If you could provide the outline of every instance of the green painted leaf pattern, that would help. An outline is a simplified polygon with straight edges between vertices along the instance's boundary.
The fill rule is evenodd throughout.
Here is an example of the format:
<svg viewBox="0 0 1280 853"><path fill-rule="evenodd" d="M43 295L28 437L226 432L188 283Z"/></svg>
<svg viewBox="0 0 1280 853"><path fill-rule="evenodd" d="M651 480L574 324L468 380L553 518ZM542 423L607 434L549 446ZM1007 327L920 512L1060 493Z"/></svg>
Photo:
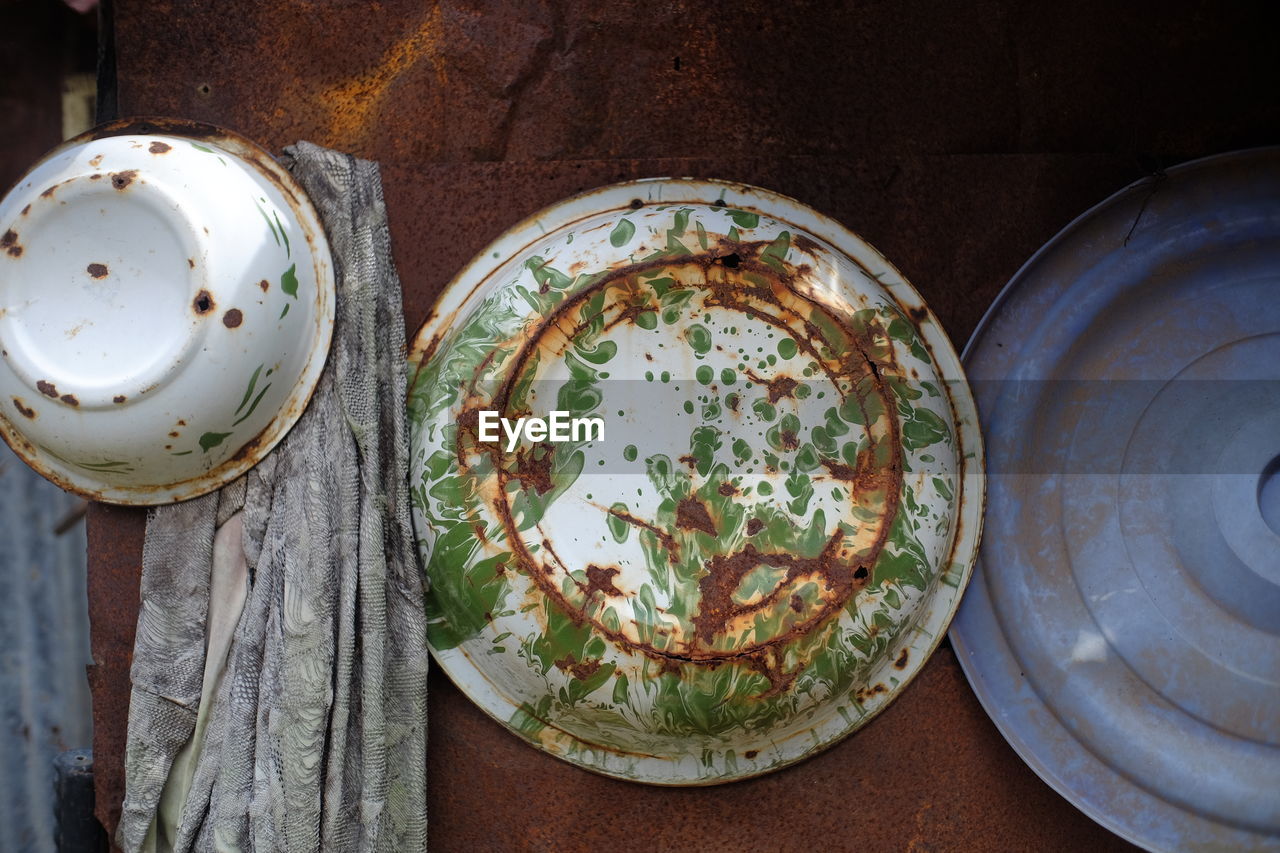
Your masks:
<svg viewBox="0 0 1280 853"><path fill-rule="evenodd" d="M272 213L279 236L283 241L287 256L291 257L291 248L287 232L279 217L278 212L273 210Z"/></svg>
<svg viewBox="0 0 1280 853"><path fill-rule="evenodd" d="M610 234L610 244L616 248L620 248L628 243L634 235L636 230L634 224L624 217L619 221Z"/></svg>
<svg viewBox="0 0 1280 853"><path fill-rule="evenodd" d="M238 414L248 403L252 396L257 382L265 364L260 364L254 371L250 378L249 382L243 397L239 405L232 414Z"/></svg>
<svg viewBox="0 0 1280 853"><path fill-rule="evenodd" d="M128 463L121 461L86 462L82 461L73 463L78 467L96 473L132 473L135 469Z"/></svg>
<svg viewBox="0 0 1280 853"><path fill-rule="evenodd" d="M294 298L297 298L298 286L298 279L296 273L296 263L282 274L281 279L281 288L284 293Z"/></svg>
<svg viewBox="0 0 1280 853"><path fill-rule="evenodd" d="M232 434L231 432L220 433L216 432L206 432L200 436L198 441L201 448L205 453L213 448L222 444L224 440Z"/></svg>
<svg viewBox="0 0 1280 853"><path fill-rule="evenodd" d="M748 210L673 205L645 208L594 229L575 222L580 244L630 250L633 267L617 279L573 265L566 234L550 231L519 271L450 329L415 377L408 404L417 466L410 488L433 586L427 602L432 648L477 662L499 655L503 666L528 665L531 680L501 716L529 740L593 767L676 751L698 763L709 781L738 767L761 769L771 760L726 744L812 717L817 705L833 702L840 717L855 722L880 705L866 680L870 664L907 645L921 599L938 585L932 531L943 522L926 503L958 491L947 466L954 457L945 400L904 377L927 366L887 305L879 302L837 322L798 299L770 326L731 304L743 294L780 294L777 276L792 276L811 250L792 233ZM530 445L507 455L471 451L461 444L460 410L500 388L510 411L602 412L645 425L611 444ZM868 584L819 630L801 630L768 659L736 654L754 639L779 636L820 605L832 587L790 571L786 559L818 560L837 532L853 548L873 534L889 499L854 476L890 468L910 473L918 496L904 479L900 507L882 527L883 550L863 570ZM751 552L771 558L743 565L718 607L757 607L752 616L698 639L704 581L716 557ZM743 241L738 229L761 229L739 248L740 266L711 268L738 290L710 292L700 251L722 255L724 241ZM836 388L820 368L859 348L878 369ZM535 328L556 328L555 344L526 355L492 341L516 342ZM622 392L602 382L611 371L650 390ZM688 650L734 655L714 667L693 663ZM687 439L682 447L654 438L669 425ZM508 502L510 522L494 522L493 500ZM640 405L661 413L657 422L642 419ZM701 514L679 516L691 499ZM891 421L902 444L887 441Z"/></svg>
<svg viewBox="0 0 1280 853"><path fill-rule="evenodd" d="M277 246L281 246L281 236L277 229L275 224L260 203L258 199L254 199L255 206L263 220L268 227L274 239Z"/></svg>

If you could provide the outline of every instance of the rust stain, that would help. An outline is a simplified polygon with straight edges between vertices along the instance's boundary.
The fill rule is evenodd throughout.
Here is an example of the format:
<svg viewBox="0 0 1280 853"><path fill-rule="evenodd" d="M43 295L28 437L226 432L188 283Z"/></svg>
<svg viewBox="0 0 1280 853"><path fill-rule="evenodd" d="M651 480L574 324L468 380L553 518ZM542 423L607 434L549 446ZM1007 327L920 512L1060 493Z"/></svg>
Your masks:
<svg viewBox="0 0 1280 853"><path fill-rule="evenodd" d="M882 683L877 683L872 686L859 688L855 693L855 700L860 704L865 704L866 701L878 695L888 692L888 688Z"/></svg>
<svg viewBox="0 0 1280 853"><path fill-rule="evenodd" d="M201 289L193 302L193 307L197 314L202 315L206 314L214 308L215 304L211 296L207 290Z"/></svg>
<svg viewBox="0 0 1280 853"><path fill-rule="evenodd" d="M92 158L88 161L89 165L97 169L100 166L103 159L103 154L99 154Z"/></svg>
<svg viewBox="0 0 1280 853"><path fill-rule="evenodd" d="M104 264L100 263L90 263L86 269L87 273L94 279L101 279L106 277L109 273L108 267Z"/></svg>
<svg viewBox="0 0 1280 853"><path fill-rule="evenodd" d="M64 394L59 399L64 403L70 406L77 407L79 406L79 401L73 394Z"/></svg>
<svg viewBox="0 0 1280 853"><path fill-rule="evenodd" d="M800 384L793 378L786 375L779 375L770 380L763 379L748 367L745 371L752 382L767 387L768 403L773 404L784 397L794 397L794 390Z"/></svg>
<svg viewBox="0 0 1280 853"><path fill-rule="evenodd" d="M137 176L137 170L127 170L111 174L111 180L112 186L118 190L125 190L133 181Z"/></svg>
<svg viewBox="0 0 1280 853"><path fill-rule="evenodd" d="M52 197L56 191L59 185L55 184L47 188L40 193L40 197L48 199Z"/></svg>
<svg viewBox="0 0 1280 853"><path fill-rule="evenodd" d="M195 263L194 258L188 258L187 260L189 267L189 268L194 269L195 265Z"/></svg>
<svg viewBox="0 0 1280 853"><path fill-rule="evenodd" d="M532 450L525 448L520 448L516 453L517 465L517 471L515 475L527 488L531 488L539 495L544 494L554 488L552 473L554 451L552 445L546 443L537 446L544 452L536 456Z"/></svg>
<svg viewBox="0 0 1280 853"><path fill-rule="evenodd" d="M909 660L909 651L907 648L903 648L901 652L893 664L896 669L904 670Z"/></svg>
<svg viewBox="0 0 1280 853"><path fill-rule="evenodd" d="M27 406L21 398L14 396L12 400L17 411L25 417L29 419L33 419L37 416L35 411Z"/></svg>
<svg viewBox="0 0 1280 853"><path fill-rule="evenodd" d="M424 58L430 63L438 84L436 91L444 91L448 83L444 58L442 9L435 3L418 25L396 42L392 43L379 59L371 63L367 71L341 83L319 90L309 102L329 108L328 143L340 147L357 148L376 133L376 123L371 119L383 112L385 103L398 78Z"/></svg>
<svg viewBox="0 0 1280 853"><path fill-rule="evenodd" d="M97 181L101 179L102 175L100 173L96 173L89 176L89 180L93 181Z"/></svg>
<svg viewBox="0 0 1280 853"><path fill-rule="evenodd" d="M256 452L266 439L268 434L276 422L272 421L261 431L242 446L228 459L228 463L236 463L248 457L252 454ZM289 413L287 410L276 417L288 417Z"/></svg>
<svg viewBox="0 0 1280 853"><path fill-rule="evenodd" d="M23 217L28 216L31 208L31 204L28 204L22 209L21 214Z"/></svg>
<svg viewBox="0 0 1280 853"><path fill-rule="evenodd" d="M266 293L269 288L269 281L266 279L264 279L259 282L259 286L262 292Z"/></svg>
<svg viewBox="0 0 1280 853"><path fill-rule="evenodd" d="M125 395L117 395L113 397L113 402L117 404L121 404L125 403L127 399Z"/></svg>
<svg viewBox="0 0 1280 853"><path fill-rule="evenodd" d="M238 308L232 308L225 313L222 320L223 324L228 328L237 328L243 323L243 314Z"/></svg>
<svg viewBox="0 0 1280 853"><path fill-rule="evenodd" d="M737 493L738 490L734 487L732 483L726 482L722 482L718 489L718 493L723 496L731 496Z"/></svg>
<svg viewBox="0 0 1280 853"><path fill-rule="evenodd" d="M570 654L564 658L554 661L555 666L563 672L567 672L576 679L585 680L591 677L600 667L600 661L596 659L590 659L579 662Z"/></svg>
<svg viewBox="0 0 1280 853"><path fill-rule="evenodd" d="M927 318L928 314L927 310L922 306L917 306L908 307L908 313L917 326Z"/></svg>
<svg viewBox="0 0 1280 853"><path fill-rule="evenodd" d="M589 598L596 591L609 596L620 597L623 593L613 584L613 578L619 574L620 570L616 567L600 567L593 564L587 566L586 573L588 582L583 594Z"/></svg>
<svg viewBox="0 0 1280 853"><path fill-rule="evenodd" d="M38 391L46 396L53 398L57 398L59 395L55 385L52 383L45 380L40 380L36 382Z"/></svg>
<svg viewBox="0 0 1280 853"><path fill-rule="evenodd" d="M148 148L149 152L156 155L165 154L171 150L171 146L165 143L158 141L153 141Z"/></svg>
<svg viewBox="0 0 1280 853"><path fill-rule="evenodd" d="M689 496L680 501L676 509L676 524L679 529L698 530L712 537L718 536L715 525L706 507L695 496Z"/></svg>
<svg viewBox="0 0 1280 853"><path fill-rule="evenodd" d="M654 535L667 551L671 561L676 562L679 558L679 552L678 545L669 533L627 512L615 509L609 509L608 512L612 515L627 523L648 531Z"/></svg>
<svg viewBox="0 0 1280 853"><path fill-rule="evenodd" d="M504 418L525 416L512 401L516 386L536 355L562 347L587 325L603 318L605 331L655 309L640 275L660 268L704 292L704 305L739 312L774 327L792 339L830 378L843 397L855 399L866 415L870 398L877 397L882 411L893 412L893 398L884 376L894 365L882 328L858 325L809 296L798 268L778 269L760 258L768 243L723 240L703 254L649 258L609 271L559 304L506 346L516 350L502 385L491 397L466 403L458 416L457 457L465 469L470 452L489 456L496 476L486 487L486 500L499 517L517 569L529 576L546 599L578 624L588 623L617 646L651 657L664 671L677 672L685 665L717 666L730 659L762 673L770 683L765 696L785 691L806 663L788 662L786 646L797 638L831 626L852 596L867 585L897 513L902 470L896 418L886 417L882 439L890 453L852 492L851 498L882 506L873 541L855 546L838 529L818 555L810 557L764 552L752 545L705 561L699 581L701 602L691 641L679 651L640 641L593 619L561 590L551 563L543 563L528 550L508 501L513 482L542 494L553 487L549 454L536 460L527 449L518 452L515 466L499 447L474 441L479 408L497 409ZM754 644L733 643L717 649L716 637L735 636L763 607L788 610L785 629ZM695 498L685 498L676 507L676 527L716 535L716 525L707 507ZM745 576L761 565L781 570L784 576L769 593L741 603L734 598ZM773 401L792 395L799 384L794 378L780 376L766 383ZM615 517L653 532L676 559L672 538L627 513L609 510ZM419 364L427 362L439 342L439 332L418 351ZM602 307L586 307L602 290L619 294ZM817 587L815 600L794 597L802 583ZM607 569L600 569L599 584L578 583L578 591L603 589ZM746 531L753 536L765 527L760 519L750 519ZM815 316L834 332L825 335L814 322ZM473 396L483 364L470 385Z"/></svg>
<svg viewBox="0 0 1280 853"><path fill-rule="evenodd" d="M18 242L18 234L11 229L7 229L0 237L0 249L5 250L11 257L20 257L23 251L23 247Z"/></svg>

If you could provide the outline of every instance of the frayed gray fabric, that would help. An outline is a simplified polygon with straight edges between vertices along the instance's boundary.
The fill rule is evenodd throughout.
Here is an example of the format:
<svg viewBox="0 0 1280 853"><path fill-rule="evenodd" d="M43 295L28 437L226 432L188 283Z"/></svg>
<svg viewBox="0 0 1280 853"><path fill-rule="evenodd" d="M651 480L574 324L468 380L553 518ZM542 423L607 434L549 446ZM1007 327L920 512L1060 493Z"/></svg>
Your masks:
<svg viewBox="0 0 1280 853"><path fill-rule="evenodd" d="M171 848L177 851L410 851L426 849L426 674L424 583L412 532L407 477L405 346L400 285L392 264L378 166L303 142L286 151L287 163L321 214L333 252L338 292L335 333L327 365L306 412L278 447L243 480L218 494L153 511L148 520L126 760L126 796L117 841L129 853L145 845L175 756L191 738L201 703L212 703L186 798L175 826ZM215 696L201 696L215 522L223 523L243 506L243 549L251 581Z"/></svg>

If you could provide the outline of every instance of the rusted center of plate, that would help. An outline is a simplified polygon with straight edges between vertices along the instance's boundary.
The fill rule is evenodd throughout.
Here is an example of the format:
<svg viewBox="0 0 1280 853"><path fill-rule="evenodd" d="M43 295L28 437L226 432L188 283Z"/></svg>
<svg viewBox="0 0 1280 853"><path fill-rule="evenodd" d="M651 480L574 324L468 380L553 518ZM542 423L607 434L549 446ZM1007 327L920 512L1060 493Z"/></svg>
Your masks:
<svg viewBox="0 0 1280 853"><path fill-rule="evenodd" d="M480 705L537 745L592 769L643 781L673 784L723 781L789 763L849 731L877 710L930 652L963 584L977 518L961 514L969 425L957 428L954 359L944 339L929 340L915 324L928 313L903 283L895 294L880 282L897 274L860 242L858 258L828 241L857 239L790 202L754 189L731 201L720 184L646 181L567 202L503 237L460 277L417 342L418 371L411 397L416 517L432 581L430 643L452 676ZM562 435L520 436L493 423L554 423L557 412L569 422Z"/></svg>

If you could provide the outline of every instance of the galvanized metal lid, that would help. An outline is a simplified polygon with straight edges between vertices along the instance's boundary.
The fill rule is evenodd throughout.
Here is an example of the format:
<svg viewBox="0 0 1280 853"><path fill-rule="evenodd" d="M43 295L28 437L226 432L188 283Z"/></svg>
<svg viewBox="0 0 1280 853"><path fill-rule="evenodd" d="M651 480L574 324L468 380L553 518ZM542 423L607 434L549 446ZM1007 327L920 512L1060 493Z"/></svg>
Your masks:
<svg viewBox="0 0 1280 853"><path fill-rule="evenodd" d="M918 295L879 254L845 228L796 202L755 187L665 178L608 187L561 203L501 236L453 281L415 343L416 376L410 398L415 518L431 583L429 640L438 661L467 695L527 741L584 768L656 784L708 784L754 775L794 762L857 729L901 690L940 640L967 579L982 514L981 447L958 358ZM547 420L535 433L520 432L520 418Z"/></svg>
<svg viewBox="0 0 1280 853"><path fill-rule="evenodd" d="M0 435L33 468L67 490L112 503L155 504L191 498L219 487L249 469L281 439L304 410L325 363L333 326L334 290L332 263L322 226L304 192L267 152L228 131L176 120L142 119L106 125L67 143L43 158L0 202Z"/></svg>
<svg viewBox="0 0 1280 853"><path fill-rule="evenodd" d="M988 448L989 508L978 571L950 634L971 684L1003 734L1037 773L1095 820L1150 850L1280 848L1280 451L1280 149L1230 154L1184 165L1123 190L1073 222L1018 271L965 350Z"/></svg>

